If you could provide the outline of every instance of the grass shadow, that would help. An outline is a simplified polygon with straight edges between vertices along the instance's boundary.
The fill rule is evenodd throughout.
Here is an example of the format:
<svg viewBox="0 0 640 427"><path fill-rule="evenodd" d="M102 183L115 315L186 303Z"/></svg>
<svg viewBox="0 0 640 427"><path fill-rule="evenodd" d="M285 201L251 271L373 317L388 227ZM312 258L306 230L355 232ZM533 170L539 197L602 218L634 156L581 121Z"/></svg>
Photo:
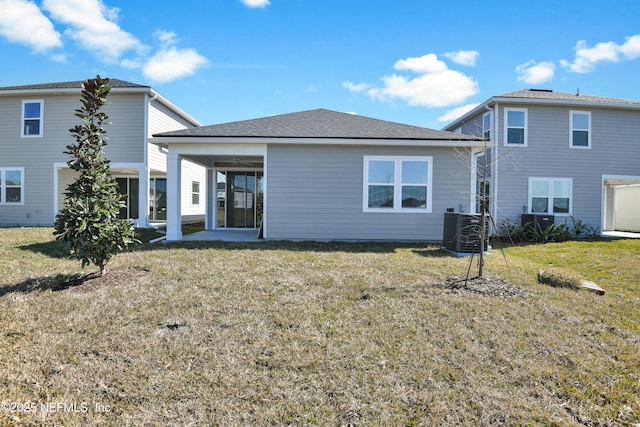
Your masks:
<svg viewBox="0 0 640 427"><path fill-rule="evenodd" d="M54 276L47 276L34 278L30 278L14 285L5 285L0 287L0 297L8 294L17 293L27 293L50 290L55 292L60 291L81 285L87 281L98 277L100 273L94 272L95 273L83 274L78 273L74 274L58 274Z"/></svg>
<svg viewBox="0 0 640 427"><path fill-rule="evenodd" d="M276 251L313 252L326 253L331 252L354 253L393 253L400 249L407 249L422 250L426 252L431 252L427 247L432 247L434 252L440 251L440 246L433 243L407 242L378 242L372 241L364 242L328 241L330 242L272 240L253 242L229 242L212 240L214 241L191 241L165 242L157 244L140 246L137 250L157 250L180 249L178 248L197 250L215 249L228 250L243 250ZM444 256L445 254L436 256Z"/></svg>
<svg viewBox="0 0 640 427"><path fill-rule="evenodd" d="M36 254L40 254L45 255L52 258L63 259L69 258L69 252L64 243L57 240L45 242L39 243L34 243L27 245L19 246L18 249L32 252Z"/></svg>
<svg viewBox="0 0 640 427"><path fill-rule="evenodd" d="M432 249L418 248L413 250L413 253L423 257L430 258L436 258L455 257L457 256L443 248L439 246L434 245Z"/></svg>
<svg viewBox="0 0 640 427"><path fill-rule="evenodd" d="M331 252L356 253L393 253L400 249L411 249L423 256L434 257L441 257L450 256L447 252L442 250L440 245L432 242L385 242L367 241L363 242L331 241L327 242L307 241L270 240L255 242L232 242L216 240L210 241L189 241L146 243L129 247L128 251L160 251L175 249L206 250L212 249L229 250L244 250L275 251L279 250L299 252L313 252L326 253ZM63 242L56 240L52 241L19 246L19 249L59 259L66 259L70 257L68 250Z"/></svg>
<svg viewBox="0 0 640 427"><path fill-rule="evenodd" d="M32 252L36 254L41 254L52 258L61 259L70 259L70 253L68 248L65 243L59 240L51 240L51 241L35 243L19 246L18 249ZM133 245L128 248L128 251L134 251L140 248L147 246L151 248L158 248L158 246L151 245L147 242L162 235L154 229L136 229L136 238L142 242L144 242L140 245Z"/></svg>

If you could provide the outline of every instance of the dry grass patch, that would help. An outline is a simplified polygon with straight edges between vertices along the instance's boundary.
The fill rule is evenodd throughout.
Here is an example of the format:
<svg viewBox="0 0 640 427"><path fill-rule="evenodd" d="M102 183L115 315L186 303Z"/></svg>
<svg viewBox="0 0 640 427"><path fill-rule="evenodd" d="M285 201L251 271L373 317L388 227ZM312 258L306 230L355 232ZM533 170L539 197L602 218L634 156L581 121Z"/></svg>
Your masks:
<svg viewBox="0 0 640 427"><path fill-rule="evenodd" d="M535 273L552 259L566 263L562 267L579 271L603 250L598 244L569 248L572 252L586 251L590 258L562 257L562 246L519 247L507 250L508 268L499 256L488 256L488 272L521 288L528 295L508 298L451 292L436 285L447 277L465 272L467 260L450 257L437 248L419 245L286 243L268 242L257 244L188 243L154 246L119 255L109 264L112 270L144 272L124 284L54 292L49 285L32 288L18 286L29 280L83 274L75 263L61 258L46 229L0 231L0 254L12 268L0 267L0 395L5 402L63 403L86 404L90 410L24 413L0 412L0 424L127 425L631 425L640 422L640 333L637 329L640 295L637 286L614 281L619 268L600 271L600 282L609 288L605 297L537 284ZM613 242L608 249L626 254L637 265L640 245ZM633 278L639 271L625 271L625 278Z"/></svg>

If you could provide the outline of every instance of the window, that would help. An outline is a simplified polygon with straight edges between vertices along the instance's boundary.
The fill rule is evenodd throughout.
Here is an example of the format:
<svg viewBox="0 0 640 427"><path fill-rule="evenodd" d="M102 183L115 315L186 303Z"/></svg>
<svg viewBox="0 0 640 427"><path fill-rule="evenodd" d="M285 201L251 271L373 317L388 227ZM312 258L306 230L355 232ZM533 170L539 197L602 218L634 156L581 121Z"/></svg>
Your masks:
<svg viewBox="0 0 640 427"><path fill-rule="evenodd" d="M379 212L431 212L431 201L432 157L398 157L364 156L364 199L363 210Z"/></svg>
<svg viewBox="0 0 640 427"><path fill-rule="evenodd" d="M0 204L24 204L24 188L23 184L24 180L24 168L0 168Z"/></svg>
<svg viewBox="0 0 640 427"><path fill-rule="evenodd" d="M21 132L22 137L43 137L43 108L44 100L29 100L27 101L22 101L22 109Z"/></svg>
<svg viewBox="0 0 640 427"><path fill-rule="evenodd" d="M491 130L492 114L490 112L483 114L483 138L489 141L491 140Z"/></svg>
<svg viewBox="0 0 640 427"><path fill-rule="evenodd" d="M591 112L570 111L570 148L591 148Z"/></svg>
<svg viewBox="0 0 640 427"><path fill-rule="evenodd" d="M199 205L200 197L200 186L199 182L196 181L192 181L192 205Z"/></svg>
<svg viewBox="0 0 640 427"><path fill-rule="evenodd" d="M505 145L522 146L527 146L527 109L505 109L505 137L504 135Z"/></svg>
<svg viewBox="0 0 640 427"><path fill-rule="evenodd" d="M529 213L565 214L571 215L572 179L562 178L529 178Z"/></svg>

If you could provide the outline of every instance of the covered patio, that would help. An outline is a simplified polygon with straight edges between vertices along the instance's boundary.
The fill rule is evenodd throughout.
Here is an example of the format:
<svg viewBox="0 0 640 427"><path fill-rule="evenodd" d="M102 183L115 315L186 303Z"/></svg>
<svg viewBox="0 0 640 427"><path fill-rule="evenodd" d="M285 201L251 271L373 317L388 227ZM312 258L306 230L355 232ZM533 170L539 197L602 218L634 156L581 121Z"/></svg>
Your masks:
<svg viewBox="0 0 640 427"><path fill-rule="evenodd" d="M218 229L214 230L205 230L190 234L183 235L182 241L212 241L235 242L248 242L252 243L261 241L258 237L258 231L254 229L244 230L231 230Z"/></svg>

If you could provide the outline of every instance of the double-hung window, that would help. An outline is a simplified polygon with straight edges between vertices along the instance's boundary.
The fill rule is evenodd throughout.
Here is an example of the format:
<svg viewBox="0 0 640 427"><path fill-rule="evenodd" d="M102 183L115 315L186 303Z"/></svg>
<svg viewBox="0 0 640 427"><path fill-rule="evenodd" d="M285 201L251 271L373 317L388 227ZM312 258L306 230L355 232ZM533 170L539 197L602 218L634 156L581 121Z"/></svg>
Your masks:
<svg viewBox="0 0 640 427"><path fill-rule="evenodd" d="M572 179L568 178L529 178L529 213L564 214L571 215L572 206Z"/></svg>
<svg viewBox="0 0 640 427"><path fill-rule="evenodd" d="M586 149L591 148L591 113L582 111L570 111L570 148L581 148Z"/></svg>
<svg viewBox="0 0 640 427"><path fill-rule="evenodd" d="M394 156L364 156L364 197L363 210L367 212L431 212L432 166L432 157L428 156L402 157Z"/></svg>
<svg viewBox="0 0 640 427"><path fill-rule="evenodd" d="M21 137L43 137L44 100L23 100L22 103L21 126Z"/></svg>
<svg viewBox="0 0 640 427"><path fill-rule="evenodd" d="M511 146L527 146L527 126L528 118L527 109L520 109L512 108L514 109L505 108L504 144L506 145Z"/></svg>
<svg viewBox="0 0 640 427"><path fill-rule="evenodd" d="M482 125L483 123L483 138L488 141L492 140L491 139L491 129L492 115L489 111L483 115L482 121L483 119Z"/></svg>
<svg viewBox="0 0 640 427"><path fill-rule="evenodd" d="M4 205L7 204L24 204L24 168L0 168L0 204Z"/></svg>
<svg viewBox="0 0 640 427"><path fill-rule="evenodd" d="M196 206L200 204L200 183L197 181L192 181L192 201L191 205Z"/></svg>

